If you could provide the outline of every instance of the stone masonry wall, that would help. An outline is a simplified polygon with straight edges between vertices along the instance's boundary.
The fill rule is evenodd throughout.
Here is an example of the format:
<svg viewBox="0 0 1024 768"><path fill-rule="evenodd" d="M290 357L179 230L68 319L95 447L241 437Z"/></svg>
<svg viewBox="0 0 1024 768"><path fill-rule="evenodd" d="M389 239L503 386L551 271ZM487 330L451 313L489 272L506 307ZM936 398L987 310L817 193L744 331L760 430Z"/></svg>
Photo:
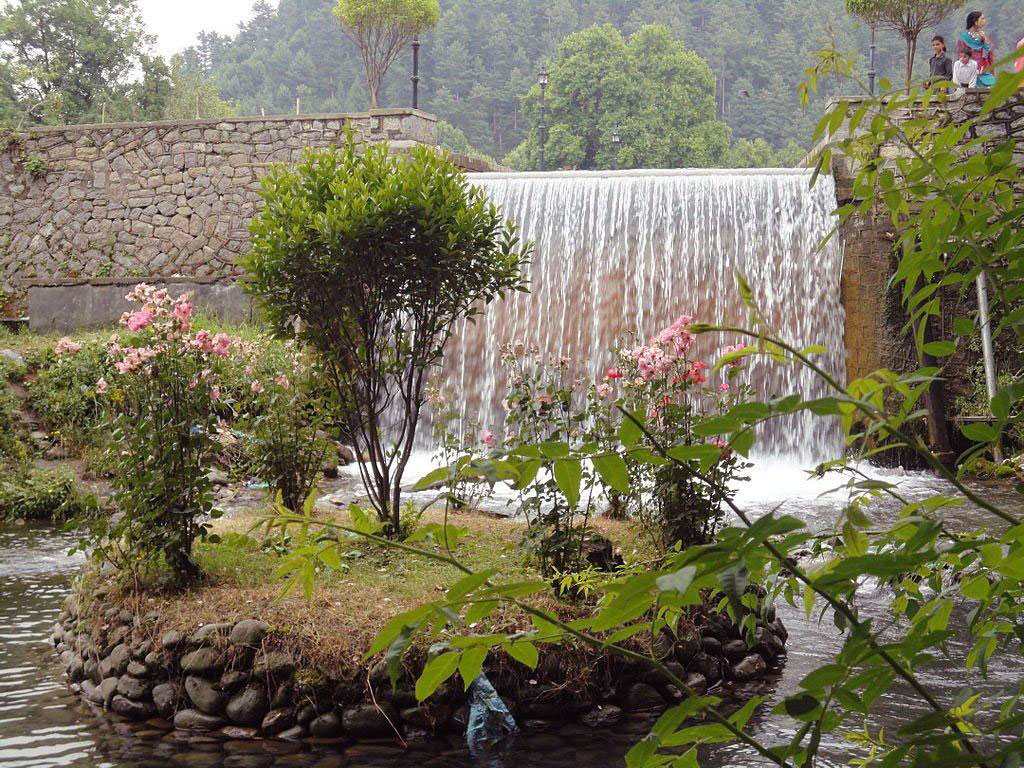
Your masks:
<svg viewBox="0 0 1024 768"><path fill-rule="evenodd" d="M99 278L184 276L205 281L230 278L237 273L236 259L247 248L248 222L258 207L258 180L271 163L296 161L304 148L341 144L349 127L360 142L389 142L397 152L418 144L436 145L435 117L415 110L378 110L362 114L204 120L180 123L130 123L36 128L0 137L0 289L17 291L40 282Z"/></svg>
<svg viewBox="0 0 1024 768"><path fill-rule="evenodd" d="M893 248L895 236L891 222L883 215L849 220L844 228L845 256L842 283L843 300L846 312L846 344L848 355L847 369L851 381L883 367L905 371L912 353L901 329L905 321L898 300L886 287L895 267ZM970 138L991 138L993 142L1024 138L1024 95L1019 95L1004 107L994 112L972 130ZM931 110L931 118L938 121L965 121L979 115L987 92L980 90L966 92ZM833 164L839 205L853 201L853 169L844 158L835 158ZM1024 162L1024 144L1019 144L1017 162Z"/></svg>

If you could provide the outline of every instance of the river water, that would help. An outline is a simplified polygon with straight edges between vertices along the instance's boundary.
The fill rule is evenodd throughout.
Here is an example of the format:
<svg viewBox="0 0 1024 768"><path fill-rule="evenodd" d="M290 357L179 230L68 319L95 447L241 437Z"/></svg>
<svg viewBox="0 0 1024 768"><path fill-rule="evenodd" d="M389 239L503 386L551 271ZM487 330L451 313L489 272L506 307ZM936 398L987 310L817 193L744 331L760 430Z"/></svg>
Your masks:
<svg viewBox="0 0 1024 768"><path fill-rule="evenodd" d="M66 555L72 536L44 527L0 526L0 767L93 766L124 768L139 766L291 766L324 768L349 764L380 766L463 766L560 768L569 766L620 767L626 750L649 726L651 718L637 716L612 729L598 730L572 725L552 732L519 736L504 753L482 760L472 758L458 738L405 752L391 744L361 744L344 751L311 749L288 743L257 744L176 737L147 727L130 726L97 714L68 692L47 639L81 561ZM817 528L828 527L842 505L841 495L819 496L827 486L805 482L796 470L784 465L763 465L738 500L749 509L762 512L784 502L783 511L799 515ZM837 646L838 636L829 617L807 621L799 611L780 605L780 612L790 631L787 660L778 678L761 687L773 703L796 691L798 682ZM950 660L940 660L922 677L941 700L951 700L967 683L975 686L988 706L994 706L1019 681L1019 673L1006 663L994 663L987 680L964 680L957 675L968 648L955 641L949 648ZM918 713L908 699L898 693L880 701L871 719L872 727L892 728ZM764 762L744 748L726 746L705 753L701 765L713 767L758 766ZM756 716L754 728L763 741L781 741L790 734L788 723L770 713L768 705ZM940 482L922 475L895 476L906 494L914 498L946 490ZM848 765L850 745L837 736L824 745L822 766ZM981 513L967 505L950 515L950 524L967 527L983 524ZM885 591L881 588L865 597L864 614L884 616ZM892 513L883 509L877 513L883 519ZM991 495L1003 495L998 490L982 489Z"/></svg>

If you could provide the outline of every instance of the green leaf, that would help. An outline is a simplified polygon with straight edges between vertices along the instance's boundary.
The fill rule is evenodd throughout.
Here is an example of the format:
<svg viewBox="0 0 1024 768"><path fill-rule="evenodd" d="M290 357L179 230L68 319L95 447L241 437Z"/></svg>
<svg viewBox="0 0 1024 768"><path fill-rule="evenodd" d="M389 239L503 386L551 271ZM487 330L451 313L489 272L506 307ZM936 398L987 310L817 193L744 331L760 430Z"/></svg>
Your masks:
<svg viewBox="0 0 1024 768"><path fill-rule="evenodd" d="M419 480L413 487L413 491L423 491L432 489L436 485L448 481L453 473L451 469L447 467L442 467L432 471Z"/></svg>
<svg viewBox="0 0 1024 768"><path fill-rule="evenodd" d="M985 600L989 596L991 588L990 582L986 576L982 574L976 576L961 584L961 592L965 598L972 600L979 601Z"/></svg>
<svg viewBox="0 0 1024 768"><path fill-rule="evenodd" d="M675 591L681 593L685 593L691 585L696 574L696 568L693 566L687 566L673 573L661 576L657 579L656 583L660 591L665 592Z"/></svg>
<svg viewBox="0 0 1024 768"><path fill-rule="evenodd" d="M458 651L449 651L438 655L428 661L416 683L415 692L418 701L422 702L428 698L455 673L459 666L461 655Z"/></svg>
<svg viewBox="0 0 1024 768"><path fill-rule="evenodd" d="M962 433L969 439L978 443L990 443L995 441L999 435L998 431L991 425L978 422L965 424L961 428Z"/></svg>
<svg viewBox="0 0 1024 768"><path fill-rule="evenodd" d="M924 344L922 349L925 354L935 357L947 357L955 353L956 349L956 344L952 341L936 341Z"/></svg>
<svg viewBox="0 0 1024 768"><path fill-rule="evenodd" d="M484 662L488 654L488 649L486 646L478 645L466 649L462 652L458 667L463 682L466 691L472 683L481 674Z"/></svg>
<svg viewBox="0 0 1024 768"><path fill-rule="evenodd" d="M645 420L644 413L639 413L625 412L623 418L619 432L619 440L622 445L627 448L631 448L637 445L643 436L643 431L637 423L643 424Z"/></svg>
<svg viewBox="0 0 1024 768"><path fill-rule="evenodd" d="M539 660L539 655L538 650L532 642L526 641L517 641L503 647L510 656L531 669L535 669Z"/></svg>
<svg viewBox="0 0 1024 768"><path fill-rule="evenodd" d="M569 507L574 508L578 505L580 498L580 486L582 479L582 466L580 461L575 459L561 459L554 462L553 475L558 486L565 497Z"/></svg>
<svg viewBox="0 0 1024 768"><path fill-rule="evenodd" d="M617 453L595 455L593 461L595 468L605 483L614 490L620 493L626 494L630 492L630 486L628 468L623 458Z"/></svg>

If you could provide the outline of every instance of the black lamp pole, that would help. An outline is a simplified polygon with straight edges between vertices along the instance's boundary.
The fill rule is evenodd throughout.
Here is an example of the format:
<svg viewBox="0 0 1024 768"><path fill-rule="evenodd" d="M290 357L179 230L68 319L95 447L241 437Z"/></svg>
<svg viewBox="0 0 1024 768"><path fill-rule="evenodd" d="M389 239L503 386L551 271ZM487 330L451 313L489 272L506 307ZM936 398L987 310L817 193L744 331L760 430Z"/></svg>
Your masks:
<svg viewBox="0 0 1024 768"><path fill-rule="evenodd" d="M420 79L419 74L419 57L421 44L418 37L412 41L413 55L413 73L411 78L412 86L412 105L413 109L418 109L419 83Z"/></svg>
<svg viewBox="0 0 1024 768"><path fill-rule="evenodd" d="M622 138L618 130L617 130L613 132L611 139L613 147L612 170L618 170L618 154L620 150Z"/></svg>
<svg viewBox="0 0 1024 768"><path fill-rule="evenodd" d="M540 141L540 170L547 171L545 154L547 137L547 115L546 92L549 82L549 74L545 66L542 66L538 78L541 91Z"/></svg>

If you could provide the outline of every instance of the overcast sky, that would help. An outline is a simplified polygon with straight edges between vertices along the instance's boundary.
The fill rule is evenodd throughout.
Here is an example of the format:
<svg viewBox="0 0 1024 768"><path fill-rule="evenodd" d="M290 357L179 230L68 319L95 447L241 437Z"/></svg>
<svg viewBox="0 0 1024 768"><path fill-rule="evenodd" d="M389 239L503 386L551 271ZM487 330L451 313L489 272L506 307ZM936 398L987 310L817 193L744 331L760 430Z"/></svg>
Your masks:
<svg viewBox="0 0 1024 768"><path fill-rule="evenodd" d="M201 31L210 30L222 33L234 32L239 22L248 19L253 0L139 0L148 30L157 37L156 49L159 53L169 56L190 45ZM277 0L271 0L275 6Z"/></svg>

